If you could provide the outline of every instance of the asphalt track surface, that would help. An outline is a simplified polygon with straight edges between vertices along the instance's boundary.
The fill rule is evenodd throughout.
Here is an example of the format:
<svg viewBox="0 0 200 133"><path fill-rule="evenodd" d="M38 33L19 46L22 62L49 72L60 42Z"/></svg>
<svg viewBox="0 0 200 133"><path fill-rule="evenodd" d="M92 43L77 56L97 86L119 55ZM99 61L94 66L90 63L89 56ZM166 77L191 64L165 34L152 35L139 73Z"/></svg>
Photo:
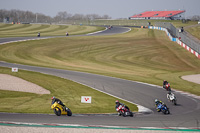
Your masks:
<svg viewBox="0 0 200 133"><path fill-rule="evenodd" d="M132 117L121 117L114 115L74 115L70 117L62 116L59 117L55 115L43 114L31 114L9 113L0 113L0 121L14 122L33 123L43 123L50 124L54 123L61 124L76 124L81 125L100 126L111 126L134 127L173 127L200 128L200 99L196 99L190 96L185 95L175 91L174 93L178 100L178 105L174 105L168 101L166 97L167 91L158 86L157 86L116 78L80 72L49 68L31 66L16 64L8 63L0 61L0 66L5 67L17 67L21 69L43 73L53 75L72 80L79 83L86 85L90 87L121 98L143 106L151 110L152 112L147 114L143 113L137 113ZM166 103L170 110L171 114L165 115L155 110L154 102L155 98L161 100ZM107 30L91 35L107 35L126 32L130 29L119 27L115 27L111 30ZM4 39L0 39L0 43L2 43ZM9 41L8 37L5 41ZM22 40L27 38L19 38ZM162 86L162 80L161 83Z"/></svg>

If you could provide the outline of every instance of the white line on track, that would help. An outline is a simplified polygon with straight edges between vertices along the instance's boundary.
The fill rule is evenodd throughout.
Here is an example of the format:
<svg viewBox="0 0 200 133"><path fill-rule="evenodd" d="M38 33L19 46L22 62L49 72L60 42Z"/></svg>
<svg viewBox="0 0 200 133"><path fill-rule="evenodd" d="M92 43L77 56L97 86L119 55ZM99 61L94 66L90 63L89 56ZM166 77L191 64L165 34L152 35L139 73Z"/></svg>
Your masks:
<svg viewBox="0 0 200 133"><path fill-rule="evenodd" d="M107 30L107 28L104 30L95 32L86 34L87 35L91 35L102 32Z"/></svg>

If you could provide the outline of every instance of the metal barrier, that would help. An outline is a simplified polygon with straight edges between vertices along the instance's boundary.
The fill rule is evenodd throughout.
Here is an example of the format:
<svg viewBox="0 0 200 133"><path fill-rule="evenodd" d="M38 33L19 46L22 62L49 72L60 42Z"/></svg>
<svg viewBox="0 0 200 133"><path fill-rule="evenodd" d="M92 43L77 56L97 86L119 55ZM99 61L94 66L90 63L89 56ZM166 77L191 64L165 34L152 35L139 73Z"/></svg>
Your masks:
<svg viewBox="0 0 200 133"><path fill-rule="evenodd" d="M178 33L178 35L181 39L180 40L186 44L192 49L196 51L196 52L200 54L200 43L196 41L190 37L188 36L186 32L180 32L182 33Z"/></svg>
<svg viewBox="0 0 200 133"><path fill-rule="evenodd" d="M161 27L166 28L171 35L175 38L177 38L187 45L188 46L199 54L200 54L200 41L197 41L193 38L186 33L188 32L179 32L180 29L179 29L175 27L170 23L166 22L156 22L155 25L157 27Z"/></svg>

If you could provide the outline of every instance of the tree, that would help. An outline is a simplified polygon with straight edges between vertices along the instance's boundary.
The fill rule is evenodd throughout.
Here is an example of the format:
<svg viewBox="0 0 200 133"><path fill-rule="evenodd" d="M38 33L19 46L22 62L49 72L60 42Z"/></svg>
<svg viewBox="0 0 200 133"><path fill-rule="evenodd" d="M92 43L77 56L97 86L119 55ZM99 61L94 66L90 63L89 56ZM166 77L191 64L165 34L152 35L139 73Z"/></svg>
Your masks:
<svg viewBox="0 0 200 133"><path fill-rule="evenodd" d="M196 21L200 20L200 16L199 15L195 15L193 16L192 16L191 20Z"/></svg>
<svg viewBox="0 0 200 133"><path fill-rule="evenodd" d="M76 14L72 15L72 14L65 12L67 11L59 12L58 12L56 16L52 18L52 17L44 15L45 14L39 13L34 13L30 11L25 11L13 9L11 10L0 9L0 22L3 22L5 18L9 17L10 18L10 22L14 22L29 23L53 23L51 22L60 23L65 23L70 22L72 23L77 20L80 22L81 21L86 21L90 22L91 20L98 19L108 19L112 18L107 15L99 16L101 15L95 14L89 14L85 15L81 14Z"/></svg>

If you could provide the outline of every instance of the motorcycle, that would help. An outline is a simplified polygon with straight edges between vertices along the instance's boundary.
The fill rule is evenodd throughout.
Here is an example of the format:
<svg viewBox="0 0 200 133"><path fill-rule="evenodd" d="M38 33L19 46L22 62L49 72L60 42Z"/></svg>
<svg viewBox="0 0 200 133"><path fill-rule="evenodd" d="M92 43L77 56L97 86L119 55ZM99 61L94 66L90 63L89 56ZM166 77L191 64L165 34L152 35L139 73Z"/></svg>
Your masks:
<svg viewBox="0 0 200 133"><path fill-rule="evenodd" d="M38 32L37 37L40 37L40 33L39 34Z"/></svg>
<svg viewBox="0 0 200 133"><path fill-rule="evenodd" d="M159 103L157 106L157 111L160 112L162 111L164 114L170 114L169 108L166 108L168 107L164 104Z"/></svg>
<svg viewBox="0 0 200 133"><path fill-rule="evenodd" d="M167 84L163 85L163 88L167 90L167 91L171 91L171 88L169 83L165 83Z"/></svg>
<svg viewBox="0 0 200 133"><path fill-rule="evenodd" d="M55 114L58 116L63 115L72 116L72 113L70 109L66 107L65 109L62 108L64 107L56 102L54 102L53 104L52 102L51 109L53 109Z"/></svg>
<svg viewBox="0 0 200 133"><path fill-rule="evenodd" d="M118 113L119 111L119 116L123 115L121 116L125 117L128 116L133 117L133 114L127 106L123 105L119 105L118 109L117 107L116 110Z"/></svg>
<svg viewBox="0 0 200 133"><path fill-rule="evenodd" d="M167 94L167 99L171 101L170 102L174 103L174 105L177 105L177 100L174 94L172 93L168 94L170 93Z"/></svg>
<svg viewBox="0 0 200 133"><path fill-rule="evenodd" d="M110 26L109 25L108 29L112 29L114 27Z"/></svg>

